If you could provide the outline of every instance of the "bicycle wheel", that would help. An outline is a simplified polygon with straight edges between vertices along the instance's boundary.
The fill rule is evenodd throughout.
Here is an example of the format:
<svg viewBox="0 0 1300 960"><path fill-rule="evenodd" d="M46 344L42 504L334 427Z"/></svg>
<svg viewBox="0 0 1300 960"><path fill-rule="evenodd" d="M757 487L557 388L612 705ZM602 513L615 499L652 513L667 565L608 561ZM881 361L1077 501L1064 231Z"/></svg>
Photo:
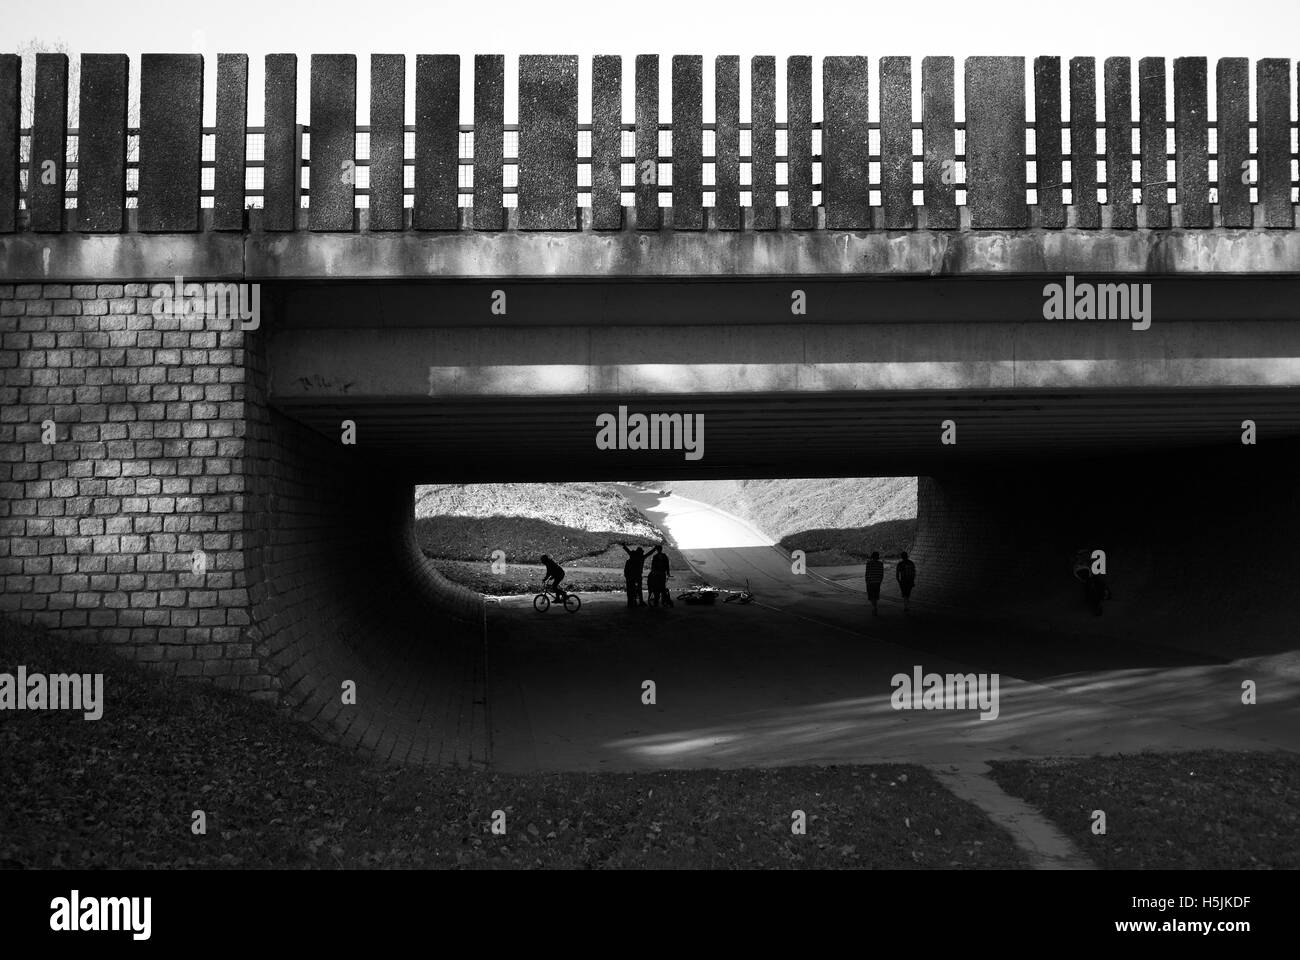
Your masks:
<svg viewBox="0 0 1300 960"><path fill-rule="evenodd" d="M564 602L564 606L567 612L572 613L576 613L579 609L581 605L581 599L576 595L571 593L566 595Z"/></svg>
<svg viewBox="0 0 1300 960"><path fill-rule="evenodd" d="M536 611L544 613L549 609L550 603L550 599L547 594L543 593L535 596L533 604Z"/></svg>

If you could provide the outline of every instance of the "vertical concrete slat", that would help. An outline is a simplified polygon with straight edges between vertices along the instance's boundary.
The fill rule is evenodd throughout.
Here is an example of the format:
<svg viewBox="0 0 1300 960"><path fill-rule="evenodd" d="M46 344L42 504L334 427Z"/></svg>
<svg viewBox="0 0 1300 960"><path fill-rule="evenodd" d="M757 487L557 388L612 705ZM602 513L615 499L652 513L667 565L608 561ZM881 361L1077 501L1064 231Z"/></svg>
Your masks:
<svg viewBox="0 0 1300 960"><path fill-rule="evenodd" d="M880 98L881 196L886 229L913 229L916 221L913 200L913 152L911 59L907 57L885 57L880 62Z"/></svg>
<svg viewBox="0 0 1300 960"><path fill-rule="evenodd" d="M1066 218L1063 200L1062 134L1062 113L1059 57L1041 56L1034 59L1036 205L1038 209L1039 226L1050 229L1059 229L1065 226Z"/></svg>
<svg viewBox="0 0 1300 960"><path fill-rule="evenodd" d="M1220 58L1216 65L1216 124L1217 193L1222 226L1230 228L1250 228L1253 223L1253 210L1250 203L1250 187L1248 181L1250 149L1249 136L1249 68L1247 58Z"/></svg>
<svg viewBox="0 0 1300 960"><path fill-rule="evenodd" d="M474 65L473 210L473 225L475 230L498 231L505 228L505 212L503 202L503 187L504 57L500 55L475 55Z"/></svg>
<svg viewBox="0 0 1300 960"><path fill-rule="evenodd" d="M735 230L741 228L739 146L740 121L739 104L739 56L718 56L715 60L715 133L714 224L718 229Z"/></svg>
<svg viewBox="0 0 1300 960"><path fill-rule="evenodd" d="M592 61L591 203L593 228L597 230L620 230L623 225L622 188L622 59L615 55L596 55Z"/></svg>
<svg viewBox="0 0 1300 960"><path fill-rule="evenodd" d="M658 229L660 224L658 160L659 154L659 77L658 55L637 55L635 62L635 181L634 191L637 229Z"/></svg>
<svg viewBox="0 0 1300 960"><path fill-rule="evenodd" d="M20 190L21 62L21 58L14 54L0 54L0 233L16 232L18 225L18 206ZM64 163L60 157L59 168L61 172Z"/></svg>
<svg viewBox="0 0 1300 960"><path fill-rule="evenodd" d="M826 228L839 230L861 230L870 228L869 91L869 66L867 57L829 56L823 59L822 184L822 199L826 212Z"/></svg>
<svg viewBox="0 0 1300 960"><path fill-rule="evenodd" d="M269 231L291 231L295 229L300 200L301 174L301 160L297 127L297 57L293 54L268 54L265 59L265 77L263 215L264 228Z"/></svg>
<svg viewBox="0 0 1300 960"><path fill-rule="evenodd" d="M751 192L752 224L754 229L765 230L777 229L778 221L775 203L775 58L770 56L754 56L751 60Z"/></svg>
<svg viewBox="0 0 1300 960"><path fill-rule="evenodd" d="M702 148L703 122L702 55L675 55L672 60L672 206L672 224L674 229L698 230L703 228L703 194Z"/></svg>
<svg viewBox="0 0 1300 960"><path fill-rule="evenodd" d="M1294 207L1291 201L1291 171L1290 120L1291 106L1290 61L1283 58L1263 58L1256 63L1256 87L1258 174L1258 199L1263 208L1265 227L1291 229L1295 227Z"/></svg>
<svg viewBox="0 0 1300 960"><path fill-rule="evenodd" d="M370 74L370 106L368 227L372 230L390 231L402 229L405 224L404 197L405 93L405 56L398 54L372 54Z"/></svg>
<svg viewBox="0 0 1300 960"><path fill-rule="evenodd" d="M129 59L122 54L83 54L81 59L79 100L77 221L79 232L112 233L123 231L125 223L128 79Z"/></svg>
<svg viewBox="0 0 1300 960"><path fill-rule="evenodd" d="M143 232L190 232L199 230L202 142L203 57L197 54L144 54L141 58L140 133L138 197L139 229Z"/></svg>
<svg viewBox="0 0 1300 960"><path fill-rule="evenodd" d="M1110 209L1110 225L1112 229L1132 229L1137 225L1132 198L1132 111L1131 62L1129 57L1110 57L1104 63L1107 189L1107 205Z"/></svg>
<svg viewBox="0 0 1300 960"><path fill-rule="evenodd" d="M1212 212L1208 198L1208 138L1207 123L1208 101L1208 62L1206 57L1183 57L1174 59L1173 80L1175 106L1176 199L1182 215L1181 226L1197 228L1213 226Z"/></svg>
<svg viewBox="0 0 1300 960"><path fill-rule="evenodd" d="M0 233L14 233L18 228L18 197L22 184L18 169L21 164L21 132L18 127L22 125L22 58L15 53L0 53ZM59 156L59 177L64 169L64 159ZM39 65L41 55L37 54L36 61ZM64 71L66 76L66 62L65 58Z"/></svg>
<svg viewBox="0 0 1300 960"><path fill-rule="evenodd" d="M953 57L925 57L922 61L922 126L924 189L923 197L927 228L933 229L956 229L959 225L959 213L956 206L955 89L954 76L955 62Z"/></svg>
<svg viewBox="0 0 1300 960"><path fill-rule="evenodd" d="M569 55L524 55L519 58L519 111L518 224L521 230L573 230L577 228L577 181L578 57Z"/></svg>
<svg viewBox="0 0 1300 960"><path fill-rule="evenodd" d="M811 56L787 57L787 201L789 213L789 224L792 229L810 229L816 226L815 214L812 204L811 95L812 89Z"/></svg>
<svg viewBox="0 0 1300 960"><path fill-rule="evenodd" d="M30 230L46 232L62 232L64 221L67 142L68 88L68 57L60 53L36 53L34 78L32 134L26 196Z"/></svg>
<svg viewBox="0 0 1300 960"><path fill-rule="evenodd" d="M1170 210L1168 200L1166 92L1165 86L1166 72L1164 59L1159 57L1140 58L1138 68L1142 203L1146 228L1168 228L1171 223Z"/></svg>
<svg viewBox="0 0 1300 960"><path fill-rule="evenodd" d="M971 209L971 226L976 229L1024 228L1028 223L1025 193L1025 62L1023 57L980 57L966 58L965 66L967 201Z"/></svg>
<svg viewBox="0 0 1300 960"><path fill-rule="evenodd" d="M218 54L213 218L212 223L215 230L240 230L244 229L246 171L248 55L244 54Z"/></svg>
<svg viewBox="0 0 1300 960"><path fill-rule="evenodd" d="M455 230L459 228L459 164L460 59L459 55L416 55L414 193L412 221L416 230Z"/></svg>
<svg viewBox="0 0 1300 960"><path fill-rule="evenodd" d="M356 102L356 56L351 54L312 54L311 61L310 113L309 223L311 231L352 231L355 223Z"/></svg>
<svg viewBox="0 0 1300 960"><path fill-rule="evenodd" d="M1093 57L1073 57L1069 62L1070 84L1070 124L1072 205L1075 225L1080 228L1093 229L1100 227L1100 210L1097 197L1096 159L1097 155L1095 61Z"/></svg>

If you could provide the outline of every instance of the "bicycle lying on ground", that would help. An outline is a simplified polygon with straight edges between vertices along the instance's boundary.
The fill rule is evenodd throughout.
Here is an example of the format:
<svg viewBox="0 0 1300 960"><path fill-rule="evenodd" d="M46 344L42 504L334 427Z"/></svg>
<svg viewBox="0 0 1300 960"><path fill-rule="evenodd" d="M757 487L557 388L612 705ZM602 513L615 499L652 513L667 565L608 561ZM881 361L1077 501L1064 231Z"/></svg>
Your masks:
<svg viewBox="0 0 1300 960"><path fill-rule="evenodd" d="M720 589L707 585L697 585L677 595L677 599L686 603L694 605L715 603L718 597L722 594L724 603L738 602L744 604L753 602L754 596L749 587L748 579L745 591L738 591L727 589Z"/></svg>
<svg viewBox="0 0 1300 960"><path fill-rule="evenodd" d="M581 605L581 600L578 595L559 588L549 588L543 585L542 592L536 595L533 602L534 609L539 612L546 612L552 603L562 604L567 612L576 613Z"/></svg>
<svg viewBox="0 0 1300 960"><path fill-rule="evenodd" d="M726 590L727 595L724 599L724 603L739 602L743 604L747 604L753 601L754 597L747 578L746 583L746 587L744 591L738 591Z"/></svg>

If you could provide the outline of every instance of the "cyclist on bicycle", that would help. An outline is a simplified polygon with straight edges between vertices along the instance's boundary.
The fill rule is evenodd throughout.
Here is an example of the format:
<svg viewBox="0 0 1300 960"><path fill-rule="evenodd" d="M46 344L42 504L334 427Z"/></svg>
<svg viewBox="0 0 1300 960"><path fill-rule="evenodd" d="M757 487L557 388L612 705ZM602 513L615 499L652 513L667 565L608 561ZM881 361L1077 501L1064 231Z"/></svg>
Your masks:
<svg viewBox="0 0 1300 960"><path fill-rule="evenodd" d="M549 580L557 597L563 597L564 593L559 585L566 575L563 568L555 562L547 555L542 555L540 559L544 565L546 571L542 581L543 592Z"/></svg>

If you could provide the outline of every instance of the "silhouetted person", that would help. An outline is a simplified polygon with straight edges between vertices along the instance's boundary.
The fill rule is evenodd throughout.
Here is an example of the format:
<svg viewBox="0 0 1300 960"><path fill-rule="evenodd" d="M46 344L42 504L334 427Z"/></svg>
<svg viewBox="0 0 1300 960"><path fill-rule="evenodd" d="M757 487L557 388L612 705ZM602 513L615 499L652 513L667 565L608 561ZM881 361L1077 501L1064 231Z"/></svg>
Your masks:
<svg viewBox="0 0 1300 960"><path fill-rule="evenodd" d="M873 615L878 616L878 603L882 584L884 577L884 564L880 561L878 552L873 551L865 565L865 578L868 597L873 609Z"/></svg>
<svg viewBox="0 0 1300 960"><path fill-rule="evenodd" d="M557 596L564 596L559 584L566 576L564 569L547 555L543 554L540 558L545 568L545 574L542 581L543 592L549 580Z"/></svg>
<svg viewBox="0 0 1300 960"><path fill-rule="evenodd" d="M1085 599L1096 616L1101 616L1103 612L1103 602L1111 598L1111 594L1104 574L1094 574L1090 572L1084 582Z"/></svg>
<svg viewBox="0 0 1300 960"><path fill-rule="evenodd" d="M907 613L910 595L916 579L916 567L914 562L910 560L906 551L901 551L900 559L895 569L896 577L904 603L904 611Z"/></svg>
<svg viewBox="0 0 1300 960"><path fill-rule="evenodd" d="M650 552L651 562L650 572L648 576L649 600L651 605L673 606L673 601L665 583L669 576L670 565L662 544L657 546Z"/></svg>
<svg viewBox="0 0 1300 960"><path fill-rule="evenodd" d="M624 571L628 602L629 608L637 606L646 606L642 591L643 564L646 558L646 552L639 546L632 550L628 549L625 543L619 543L629 558L625 563Z"/></svg>

